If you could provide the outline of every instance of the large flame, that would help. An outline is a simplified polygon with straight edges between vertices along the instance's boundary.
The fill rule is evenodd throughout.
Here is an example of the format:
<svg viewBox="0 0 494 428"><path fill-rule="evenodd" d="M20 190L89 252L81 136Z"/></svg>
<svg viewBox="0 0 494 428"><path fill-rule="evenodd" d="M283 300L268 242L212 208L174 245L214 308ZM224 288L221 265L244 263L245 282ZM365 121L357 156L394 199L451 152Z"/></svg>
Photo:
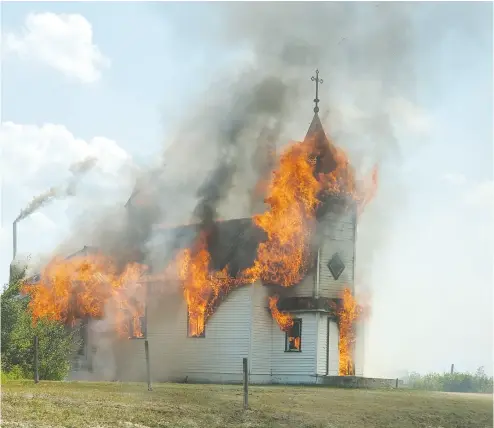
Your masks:
<svg viewBox="0 0 494 428"><path fill-rule="evenodd" d="M353 355L356 338L355 324L362 314L363 309L356 301L349 288L345 288L343 292L341 304L338 310L339 342L339 375L354 375L354 355Z"/></svg>
<svg viewBox="0 0 494 428"><path fill-rule="evenodd" d="M265 201L270 207L265 213L254 216L254 223L266 232L268 240L259 245L257 258L253 266L244 272L245 278L252 282L260 278L265 283L281 285L287 287L299 283L306 271L310 260L309 247L311 230L315 214L315 208L319 202L317 196L321 188L320 184L314 176L314 164L310 158L312 148L310 144L296 143L284 150L280 158L279 166L268 189L268 195Z"/></svg>
<svg viewBox="0 0 494 428"><path fill-rule="evenodd" d="M226 266L223 270L212 272L210 268L211 257L206 245L207 239L206 233L200 233L199 238L192 249L185 249L178 255L177 262L179 280L183 283L184 295L187 304L188 312L189 336L200 336L204 330L206 321L211 312L211 308L219 297L227 292L233 283L233 278L229 277Z"/></svg>
<svg viewBox="0 0 494 428"><path fill-rule="evenodd" d="M275 320L282 331L288 331L294 324L293 318L289 313L285 312L280 312L277 306L279 300L279 296L273 296L269 298L269 306L273 319Z"/></svg>
<svg viewBox="0 0 494 428"><path fill-rule="evenodd" d="M41 318L60 321L67 324L73 324L76 320L86 317L100 318L111 311L114 315L114 320L120 335L141 336L140 323L135 321L144 314L144 290L139 281L147 267L136 263L128 264L120 273L111 259L100 254L96 255L78 256L68 259L55 258L46 265L41 274L39 282L33 285L24 285L22 292L31 296L29 306L34 324ZM128 331L131 325L134 331Z"/></svg>
<svg viewBox="0 0 494 428"><path fill-rule="evenodd" d="M253 266L244 272L245 282L251 282L260 278L264 283L281 285L287 287L297 284L304 276L310 263L310 240L315 224L315 212L323 195L336 195L352 197L356 200L362 199L356 189L354 173L344 152L330 143L323 149L318 147L314 138L308 138L302 142L297 142L289 146L281 155L278 169L274 172L265 201L270 207L265 213L254 216L254 223L267 233L268 239L259 245L257 258ZM329 172L320 172L316 170L317 161L329 156L336 166Z"/></svg>

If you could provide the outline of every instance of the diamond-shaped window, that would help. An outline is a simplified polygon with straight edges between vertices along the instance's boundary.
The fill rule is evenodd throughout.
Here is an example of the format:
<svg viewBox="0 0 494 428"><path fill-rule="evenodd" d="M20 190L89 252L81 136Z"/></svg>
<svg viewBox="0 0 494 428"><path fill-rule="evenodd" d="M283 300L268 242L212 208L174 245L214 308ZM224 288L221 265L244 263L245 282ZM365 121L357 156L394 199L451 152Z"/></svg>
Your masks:
<svg viewBox="0 0 494 428"><path fill-rule="evenodd" d="M329 261L327 265L334 279L337 280L345 269L345 266L338 253L335 253Z"/></svg>

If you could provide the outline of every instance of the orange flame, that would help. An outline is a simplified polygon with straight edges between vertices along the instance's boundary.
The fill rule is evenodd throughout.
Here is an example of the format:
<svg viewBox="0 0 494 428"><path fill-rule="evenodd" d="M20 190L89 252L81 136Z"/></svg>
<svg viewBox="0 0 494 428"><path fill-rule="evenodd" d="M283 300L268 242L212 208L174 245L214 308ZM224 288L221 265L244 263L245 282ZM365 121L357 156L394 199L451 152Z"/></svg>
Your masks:
<svg viewBox="0 0 494 428"><path fill-rule="evenodd" d="M358 305L349 288L345 288L343 292L341 305L338 310L339 328L339 375L350 375L354 374L353 348L356 340L355 323L360 317L363 311L362 307Z"/></svg>
<svg viewBox="0 0 494 428"><path fill-rule="evenodd" d="M101 318L105 313L106 305L113 305L119 333L137 336L142 334L139 327L138 331L129 332L125 322L124 312L135 318L143 315L143 304L138 301L143 299L143 289L139 284L139 280L146 270L146 266L135 263L125 266L122 272L118 273L115 264L107 257L101 255L77 256L70 259L54 258L43 270L38 283L23 286L22 291L31 297L29 305L34 323L43 318L60 321L67 324L73 324L75 320L87 317Z"/></svg>
<svg viewBox="0 0 494 428"><path fill-rule="evenodd" d="M244 277L249 283L261 278L265 283L278 284L287 287L298 283L302 278L308 266L309 260L309 241L312 222L318 202L317 195L320 190L320 185L314 176L314 167L309 158L311 146L303 143L296 143L291 146L281 155L278 169L273 175L273 179L268 190L268 196L265 200L271 208L263 214L254 216L254 223L267 233L267 241L259 245L257 258L253 266L244 272Z"/></svg>
<svg viewBox="0 0 494 428"><path fill-rule="evenodd" d="M370 176L364 183L364 187L361 193L358 210L358 215L362 214L363 211L366 206L375 196L377 192L379 176L378 178L378 169L375 165Z"/></svg>
<svg viewBox="0 0 494 428"><path fill-rule="evenodd" d="M201 233L197 242L193 250L187 249L183 250L179 255L177 259L178 275L183 285L184 291L184 296L187 303L189 322L189 336L200 336L204 330L207 318L211 313L211 308L219 297L228 291L233 282L232 278L228 276L226 266L222 271L210 272L210 266L211 256L207 249L205 233Z"/></svg>
<svg viewBox="0 0 494 428"><path fill-rule="evenodd" d="M343 196L348 196L356 200L359 200L358 190L356 185L355 174L346 155L343 150L335 146L328 139L329 147L329 151L324 147L319 149L318 156L330 157L333 162L334 168L329 172L318 172L318 179L321 183L323 191L326 193Z"/></svg>
<svg viewBox="0 0 494 428"><path fill-rule="evenodd" d="M289 313L285 312L279 312L277 305L279 298L278 296L273 296L269 298L269 306L273 319L275 320L282 331L288 331L294 324L293 318Z"/></svg>

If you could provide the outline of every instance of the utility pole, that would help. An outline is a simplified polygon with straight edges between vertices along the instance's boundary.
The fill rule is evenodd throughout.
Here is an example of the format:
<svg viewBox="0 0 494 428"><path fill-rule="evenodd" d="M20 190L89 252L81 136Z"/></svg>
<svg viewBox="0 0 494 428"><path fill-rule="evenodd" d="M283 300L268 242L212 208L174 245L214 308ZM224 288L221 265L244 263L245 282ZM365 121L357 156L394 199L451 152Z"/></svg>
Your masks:
<svg viewBox="0 0 494 428"><path fill-rule="evenodd" d="M38 352L39 344L38 337L36 334L34 337L34 383L39 383L39 375Z"/></svg>

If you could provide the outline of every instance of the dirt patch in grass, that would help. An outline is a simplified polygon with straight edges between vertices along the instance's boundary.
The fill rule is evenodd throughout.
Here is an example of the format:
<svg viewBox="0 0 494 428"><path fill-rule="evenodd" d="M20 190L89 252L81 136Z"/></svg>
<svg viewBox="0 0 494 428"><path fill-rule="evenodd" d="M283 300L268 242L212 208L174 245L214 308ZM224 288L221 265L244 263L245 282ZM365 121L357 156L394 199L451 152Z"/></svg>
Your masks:
<svg viewBox="0 0 494 428"><path fill-rule="evenodd" d="M241 386L156 384L152 392L148 392L145 384L70 382L45 382L35 385L31 382L11 381L2 387L2 426L25 428L62 428L105 428L110 427L133 428L173 427L180 428L277 427L318 428L384 428L388 427L407 428L489 428L493 427L492 396L482 397L463 395L420 392L402 390L382 391L337 389L320 387L289 387L281 386L251 387L249 398L250 409L243 412Z"/></svg>

